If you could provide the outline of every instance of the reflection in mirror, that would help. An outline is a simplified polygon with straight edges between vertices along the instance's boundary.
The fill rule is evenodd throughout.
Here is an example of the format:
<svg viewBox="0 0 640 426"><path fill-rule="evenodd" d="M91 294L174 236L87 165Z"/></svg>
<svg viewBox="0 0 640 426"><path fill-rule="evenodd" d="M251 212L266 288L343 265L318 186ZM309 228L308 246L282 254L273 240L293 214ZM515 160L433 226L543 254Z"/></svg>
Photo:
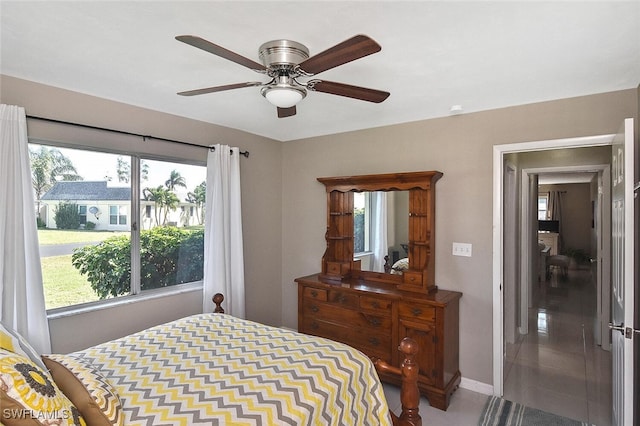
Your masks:
<svg viewBox="0 0 640 426"><path fill-rule="evenodd" d="M354 258L361 260L361 269L376 272L385 272L386 255L388 258L388 264L391 268L390 273L395 274L402 274L403 270L408 269L407 251L408 235L408 219L409 191L371 191L371 192L354 192Z"/></svg>

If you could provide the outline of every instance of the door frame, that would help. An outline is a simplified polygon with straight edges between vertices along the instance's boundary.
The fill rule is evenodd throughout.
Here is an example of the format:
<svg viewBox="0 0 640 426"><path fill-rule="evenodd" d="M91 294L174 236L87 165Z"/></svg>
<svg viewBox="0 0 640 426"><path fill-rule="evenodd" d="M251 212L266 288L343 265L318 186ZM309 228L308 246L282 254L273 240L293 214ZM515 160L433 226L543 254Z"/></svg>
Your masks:
<svg viewBox="0 0 640 426"><path fill-rule="evenodd" d="M610 213L607 208L610 204L610 191L604 191L598 195L598 210L595 220L597 235L597 259L598 263L597 292L597 307L598 335L609 335L610 301L610 281L603 286L601 275L610 273ZM530 177L546 173L563 172L593 172L596 176L599 188L610 184L610 164L587 164L575 166L558 166L527 168L522 170L521 200L533 200L533 186L528 184ZM532 298L535 294L536 274L531 271L532 264L531 260L536 253L530 252L535 245L525 238L522 238L521 249L521 258L523 262L523 271L521 276L522 296L521 304L527 321L523 322L523 328L519 333L528 334L528 318L526 311L532 304ZM522 234L530 235L537 226L532 221L532 206L525 206L523 208L522 223ZM610 350L610 342L607 338L600 343L603 349Z"/></svg>
<svg viewBox="0 0 640 426"><path fill-rule="evenodd" d="M502 396L504 387L503 355L504 347L504 309L502 284L503 280L504 254L503 250L504 228L503 218L504 198L504 155L514 153L570 148L578 148L611 145L615 134L608 134L604 135L548 140L535 141L498 145L493 145L493 268L493 363L493 395Z"/></svg>
<svg viewBox="0 0 640 426"><path fill-rule="evenodd" d="M517 187L518 179L516 166L508 163L505 164L504 185L504 198L505 220L503 227L505 234L505 251L504 274L505 286L504 301L505 315L507 319L505 322L505 340L510 343L515 343L517 339L522 322L519 303L520 298L518 296L520 289L518 288L519 276L519 271L516 260L519 256L519 248L516 243L519 226L519 209L518 211L519 201L517 198Z"/></svg>

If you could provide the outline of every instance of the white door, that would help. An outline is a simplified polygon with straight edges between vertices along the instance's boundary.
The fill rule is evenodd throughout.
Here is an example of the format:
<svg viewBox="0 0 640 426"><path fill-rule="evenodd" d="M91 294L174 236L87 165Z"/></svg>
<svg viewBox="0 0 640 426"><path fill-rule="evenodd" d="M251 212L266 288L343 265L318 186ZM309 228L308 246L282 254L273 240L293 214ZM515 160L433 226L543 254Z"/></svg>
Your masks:
<svg viewBox="0 0 640 426"><path fill-rule="evenodd" d="M633 193L634 163L633 119L626 119L619 133L614 139L612 147L612 218L612 337L613 379L613 426L633 426L633 350L634 252L634 216L633 212L634 206Z"/></svg>

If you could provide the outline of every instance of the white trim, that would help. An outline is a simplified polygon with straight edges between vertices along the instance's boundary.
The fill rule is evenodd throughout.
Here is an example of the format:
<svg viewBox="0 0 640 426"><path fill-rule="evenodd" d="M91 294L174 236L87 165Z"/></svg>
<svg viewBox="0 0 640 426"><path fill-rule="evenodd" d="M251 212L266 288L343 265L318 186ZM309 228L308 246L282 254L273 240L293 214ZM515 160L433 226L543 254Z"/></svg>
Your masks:
<svg viewBox="0 0 640 426"><path fill-rule="evenodd" d="M503 165L504 155L509 153L548 150L555 149L610 145L615 135L611 134L604 135L537 141L498 145L493 145L493 272L492 276L493 312L493 394L499 396L503 395L503 350L504 346L502 286L503 256L502 244L503 236L502 223L503 195Z"/></svg>
<svg viewBox="0 0 640 426"><path fill-rule="evenodd" d="M146 290L138 294L133 294L124 296L120 296L109 299L72 305L65 307L51 309L47 311L47 316L48 320L52 320L84 313L97 311L134 303L197 291L202 291L202 280L189 283L179 284L172 286L162 288Z"/></svg>
<svg viewBox="0 0 640 426"><path fill-rule="evenodd" d="M479 393L487 395L493 395L494 391L494 387L492 385L471 379L462 377L459 387L465 389Z"/></svg>

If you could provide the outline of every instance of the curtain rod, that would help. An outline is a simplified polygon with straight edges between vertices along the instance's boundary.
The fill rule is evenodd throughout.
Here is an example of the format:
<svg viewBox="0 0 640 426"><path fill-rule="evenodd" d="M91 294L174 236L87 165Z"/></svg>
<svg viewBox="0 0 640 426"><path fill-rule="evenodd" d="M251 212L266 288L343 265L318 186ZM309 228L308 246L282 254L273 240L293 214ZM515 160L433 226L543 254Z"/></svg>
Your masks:
<svg viewBox="0 0 640 426"><path fill-rule="evenodd" d="M181 141L141 134L107 128L83 124L36 116L26 115L27 118L60 124L69 125L91 129L111 132L126 135L140 137L145 141L148 139L153 139L161 141L180 144L201 148L208 148L215 151L215 146L205 146L197 144ZM249 151L240 151L240 155L245 156L247 159L249 156Z"/></svg>

